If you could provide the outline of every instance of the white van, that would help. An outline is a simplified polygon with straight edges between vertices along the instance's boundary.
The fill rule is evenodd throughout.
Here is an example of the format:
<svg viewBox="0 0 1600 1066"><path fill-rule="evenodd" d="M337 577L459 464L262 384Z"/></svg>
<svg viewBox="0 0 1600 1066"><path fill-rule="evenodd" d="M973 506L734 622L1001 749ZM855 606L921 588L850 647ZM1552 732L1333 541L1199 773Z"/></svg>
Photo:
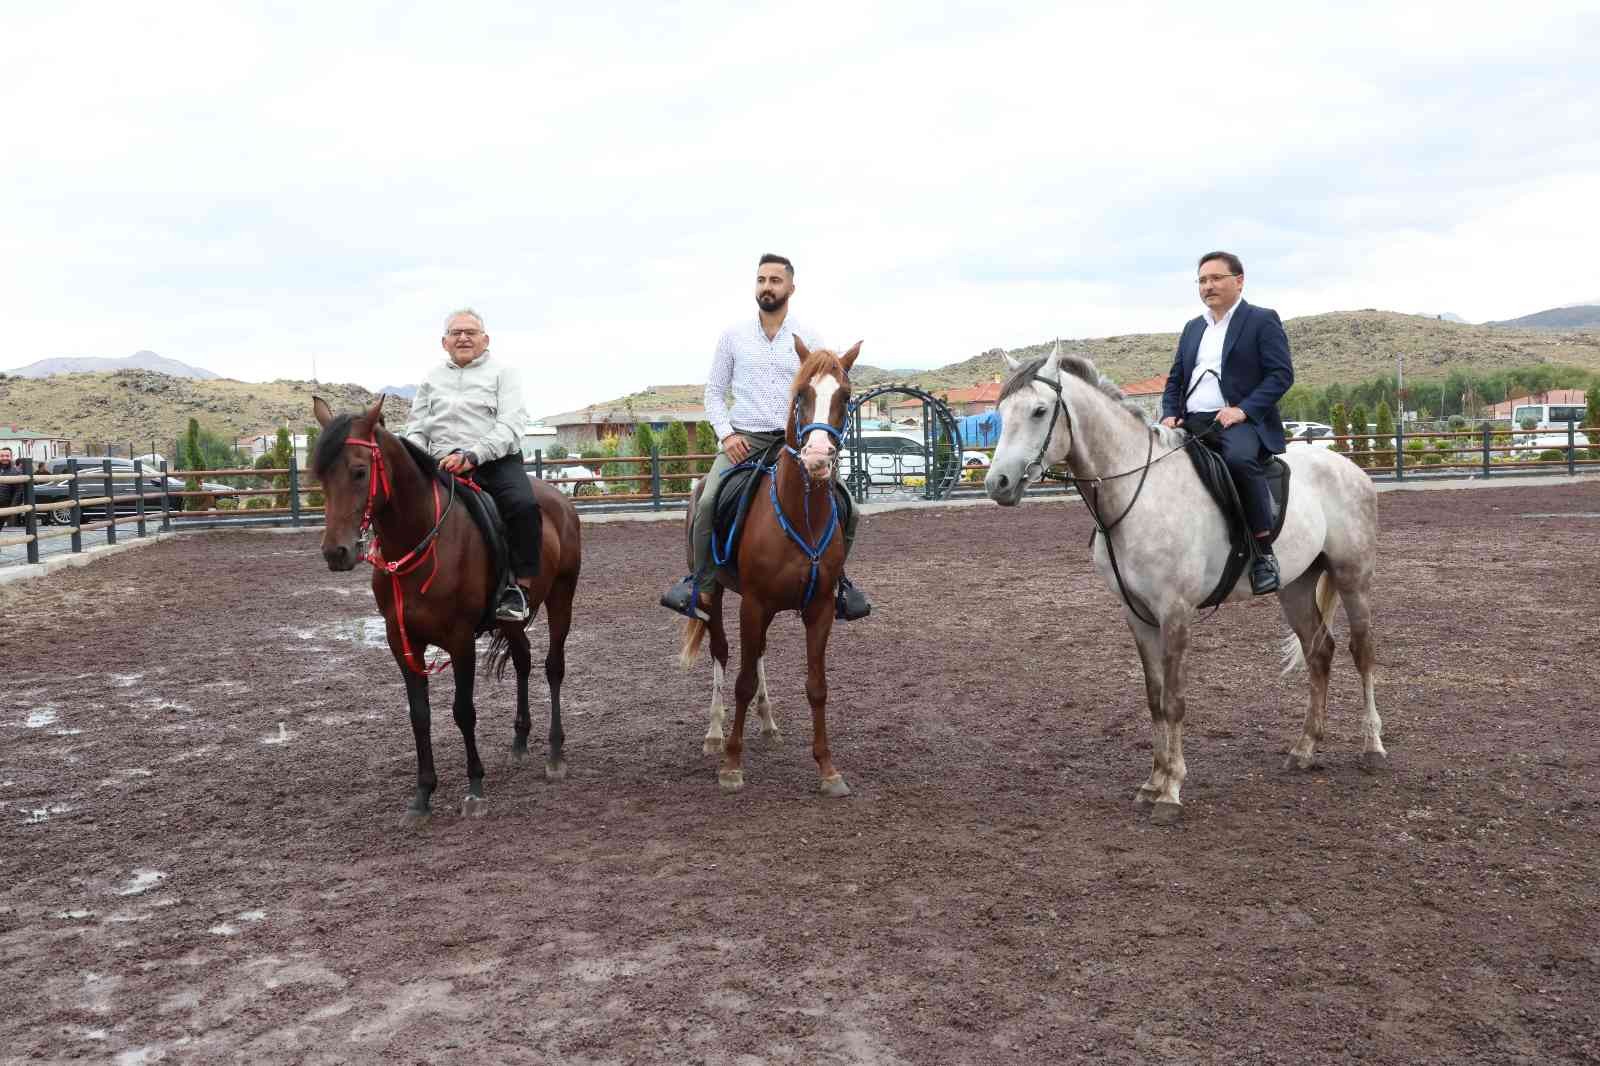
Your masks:
<svg viewBox="0 0 1600 1066"><path fill-rule="evenodd" d="M1512 428L1516 435L1516 444L1541 448L1565 448L1569 442L1567 430L1569 422L1582 427L1586 417L1586 407L1582 404L1565 404L1542 403L1516 405L1513 410ZM1571 441L1575 448L1587 448L1589 444L1588 434L1576 430ZM1530 434L1524 430L1524 424L1530 421L1534 422L1534 431Z"/></svg>

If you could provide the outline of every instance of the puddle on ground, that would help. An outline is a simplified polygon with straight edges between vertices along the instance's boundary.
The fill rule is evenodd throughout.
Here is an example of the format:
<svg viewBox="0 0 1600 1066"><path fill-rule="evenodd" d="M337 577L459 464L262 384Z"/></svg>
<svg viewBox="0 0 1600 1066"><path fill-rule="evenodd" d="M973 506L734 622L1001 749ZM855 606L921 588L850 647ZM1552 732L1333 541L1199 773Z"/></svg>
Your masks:
<svg viewBox="0 0 1600 1066"><path fill-rule="evenodd" d="M52 707L46 707L31 711L24 721L24 725L29 728L40 728L54 724L59 720L58 711Z"/></svg>
<svg viewBox="0 0 1600 1066"><path fill-rule="evenodd" d="M369 647L387 647L386 621L380 616L370 616L354 619L349 619L310 628L295 628L289 631L300 640L319 640L344 643Z"/></svg>
<svg viewBox="0 0 1600 1066"><path fill-rule="evenodd" d="M135 869L132 877L126 885L115 891L118 896L138 895L144 892L158 884L166 878L167 874L160 871Z"/></svg>
<svg viewBox="0 0 1600 1066"><path fill-rule="evenodd" d="M276 734L267 736L260 738L260 743L268 745L275 745L287 743L295 734L287 730L284 722L278 722L278 730Z"/></svg>
<svg viewBox="0 0 1600 1066"><path fill-rule="evenodd" d="M116 687L130 687L136 684L142 679L144 675L139 673L125 674L113 674L107 675L107 679Z"/></svg>
<svg viewBox="0 0 1600 1066"><path fill-rule="evenodd" d="M27 816L23 824L38 824L48 821L51 817L72 812L74 808L63 804L55 804L35 809L26 809Z"/></svg>

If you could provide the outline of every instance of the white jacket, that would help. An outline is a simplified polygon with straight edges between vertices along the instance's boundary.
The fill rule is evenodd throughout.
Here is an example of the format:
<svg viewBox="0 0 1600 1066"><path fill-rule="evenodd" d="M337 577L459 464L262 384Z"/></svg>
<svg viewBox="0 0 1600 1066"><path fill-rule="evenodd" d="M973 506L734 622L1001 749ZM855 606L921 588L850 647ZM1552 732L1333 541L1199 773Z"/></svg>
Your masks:
<svg viewBox="0 0 1600 1066"><path fill-rule="evenodd" d="M521 441L527 418L520 371L495 359L488 351L463 368L448 357L428 373L413 401L410 421L402 435L438 459L457 449L475 453L480 465L513 454L521 457Z"/></svg>

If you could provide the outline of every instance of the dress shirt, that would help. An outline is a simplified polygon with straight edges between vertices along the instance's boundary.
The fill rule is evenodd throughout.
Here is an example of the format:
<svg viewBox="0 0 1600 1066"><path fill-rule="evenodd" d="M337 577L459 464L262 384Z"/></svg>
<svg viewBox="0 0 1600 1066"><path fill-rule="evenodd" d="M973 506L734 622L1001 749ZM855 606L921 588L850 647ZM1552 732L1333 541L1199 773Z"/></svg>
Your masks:
<svg viewBox="0 0 1600 1066"><path fill-rule="evenodd" d="M1189 383L1190 392L1185 409L1191 412L1217 411L1229 405L1219 388L1224 344L1230 322L1241 301L1242 295L1219 320L1213 318L1209 307L1203 313L1207 325L1199 344L1194 368Z"/></svg>
<svg viewBox="0 0 1600 1066"><path fill-rule="evenodd" d="M752 431L775 431L784 429L789 417L791 385L800 366L794 342L796 332L812 351L824 346L818 334L787 316L774 337L769 340L758 316L723 331L717 346L704 394L705 414L720 442L736 429ZM729 390L734 400L730 411L726 400Z"/></svg>

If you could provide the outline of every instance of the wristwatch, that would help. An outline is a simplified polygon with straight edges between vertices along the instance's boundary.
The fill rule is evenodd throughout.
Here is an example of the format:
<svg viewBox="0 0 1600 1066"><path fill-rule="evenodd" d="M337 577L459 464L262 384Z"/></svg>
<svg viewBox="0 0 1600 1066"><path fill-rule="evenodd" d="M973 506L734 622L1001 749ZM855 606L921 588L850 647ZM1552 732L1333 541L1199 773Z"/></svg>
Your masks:
<svg viewBox="0 0 1600 1066"><path fill-rule="evenodd" d="M469 465L475 468L479 465L479 459L475 452L471 451L465 451L464 456Z"/></svg>

